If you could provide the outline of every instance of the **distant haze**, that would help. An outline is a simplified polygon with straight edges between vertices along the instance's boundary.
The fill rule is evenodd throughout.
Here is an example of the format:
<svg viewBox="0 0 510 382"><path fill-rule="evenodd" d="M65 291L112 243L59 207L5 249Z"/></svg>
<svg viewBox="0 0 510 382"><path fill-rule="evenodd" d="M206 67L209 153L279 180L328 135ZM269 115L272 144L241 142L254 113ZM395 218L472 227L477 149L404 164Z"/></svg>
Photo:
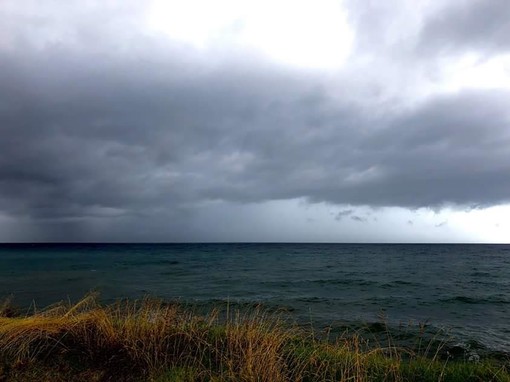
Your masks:
<svg viewBox="0 0 510 382"><path fill-rule="evenodd" d="M0 9L0 241L287 241L382 242L510 242L510 2L503 0L400 1L266 0L117 1L44 1L3 0Z"/></svg>

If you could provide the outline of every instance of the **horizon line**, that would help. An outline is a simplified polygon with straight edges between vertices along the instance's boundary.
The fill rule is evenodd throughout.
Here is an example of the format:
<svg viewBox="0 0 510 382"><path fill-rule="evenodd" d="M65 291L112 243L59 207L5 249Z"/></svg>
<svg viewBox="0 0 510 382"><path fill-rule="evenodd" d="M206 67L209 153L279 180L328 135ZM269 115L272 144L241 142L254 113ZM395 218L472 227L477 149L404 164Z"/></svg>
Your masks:
<svg viewBox="0 0 510 382"><path fill-rule="evenodd" d="M95 245L190 245L213 244L224 245L247 244L257 244L264 245L273 244L290 245L288 244L296 245L300 244L305 245L390 245L510 245L510 242L505 243L493 242L311 242L298 242L276 241L188 241L167 241L169 242L157 241L152 242L146 241L134 242L124 241L41 241L25 242L21 241L17 242L0 242L0 245L88 245L86 244Z"/></svg>

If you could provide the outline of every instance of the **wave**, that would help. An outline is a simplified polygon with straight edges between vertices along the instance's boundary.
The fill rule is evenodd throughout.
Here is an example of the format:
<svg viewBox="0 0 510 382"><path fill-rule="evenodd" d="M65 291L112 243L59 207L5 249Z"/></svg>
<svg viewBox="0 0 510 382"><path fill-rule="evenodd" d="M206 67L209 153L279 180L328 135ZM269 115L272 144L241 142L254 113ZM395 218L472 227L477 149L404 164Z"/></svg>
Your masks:
<svg viewBox="0 0 510 382"><path fill-rule="evenodd" d="M149 259L151 260L146 260L126 261L122 261L120 264L123 266L137 266L135 267L150 265L176 265L180 264L180 261L176 260L162 259Z"/></svg>
<svg viewBox="0 0 510 382"><path fill-rule="evenodd" d="M342 285L351 286L349 285L358 286L376 286L381 284L379 282L365 279L316 279L314 280L305 280L305 281L313 284L326 285Z"/></svg>
<svg viewBox="0 0 510 382"><path fill-rule="evenodd" d="M504 296L500 295L495 295L484 297L477 297L460 295L452 297L439 299L440 302L447 303L452 303L475 304L510 304L510 300Z"/></svg>
<svg viewBox="0 0 510 382"><path fill-rule="evenodd" d="M395 280L393 281L387 282L381 285L383 287L387 287L391 288L393 287L410 286L414 286L419 287L417 286L422 286L423 284L415 282L404 280Z"/></svg>
<svg viewBox="0 0 510 382"><path fill-rule="evenodd" d="M300 286L304 284L321 285L332 285L355 286L378 286L382 285L379 282L370 280L362 279L336 279L312 279L296 280L262 281L261 284L276 287L288 287L298 285Z"/></svg>
<svg viewBox="0 0 510 382"><path fill-rule="evenodd" d="M296 301L294 302L314 303L324 303L328 304L332 303L332 300L334 299L328 298L312 296L308 296L310 297L298 297L292 300Z"/></svg>
<svg viewBox="0 0 510 382"><path fill-rule="evenodd" d="M470 277L481 278L498 278L500 277L496 274L490 272L482 271L474 271L469 274Z"/></svg>

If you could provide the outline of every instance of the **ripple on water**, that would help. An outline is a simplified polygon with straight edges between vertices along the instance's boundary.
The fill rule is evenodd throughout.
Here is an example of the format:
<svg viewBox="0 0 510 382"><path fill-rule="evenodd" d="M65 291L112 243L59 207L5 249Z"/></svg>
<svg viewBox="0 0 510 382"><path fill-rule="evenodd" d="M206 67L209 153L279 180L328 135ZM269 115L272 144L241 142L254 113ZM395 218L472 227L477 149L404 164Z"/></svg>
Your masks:
<svg viewBox="0 0 510 382"><path fill-rule="evenodd" d="M501 305L510 303L510 300L503 295L494 295L483 297L482 296L478 297L460 295L441 299L438 301L445 303L450 303L473 304L494 304L496 305L501 304Z"/></svg>

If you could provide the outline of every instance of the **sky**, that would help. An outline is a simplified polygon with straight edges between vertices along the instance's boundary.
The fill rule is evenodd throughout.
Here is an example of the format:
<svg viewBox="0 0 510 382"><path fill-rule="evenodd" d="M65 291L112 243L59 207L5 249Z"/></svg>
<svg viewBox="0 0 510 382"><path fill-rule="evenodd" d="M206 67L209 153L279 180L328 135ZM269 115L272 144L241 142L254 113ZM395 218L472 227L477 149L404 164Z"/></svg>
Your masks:
<svg viewBox="0 0 510 382"><path fill-rule="evenodd" d="M0 241L149 242L510 242L510 3L506 0L386 0L316 0L58 1L2 0L0 8Z"/></svg>

